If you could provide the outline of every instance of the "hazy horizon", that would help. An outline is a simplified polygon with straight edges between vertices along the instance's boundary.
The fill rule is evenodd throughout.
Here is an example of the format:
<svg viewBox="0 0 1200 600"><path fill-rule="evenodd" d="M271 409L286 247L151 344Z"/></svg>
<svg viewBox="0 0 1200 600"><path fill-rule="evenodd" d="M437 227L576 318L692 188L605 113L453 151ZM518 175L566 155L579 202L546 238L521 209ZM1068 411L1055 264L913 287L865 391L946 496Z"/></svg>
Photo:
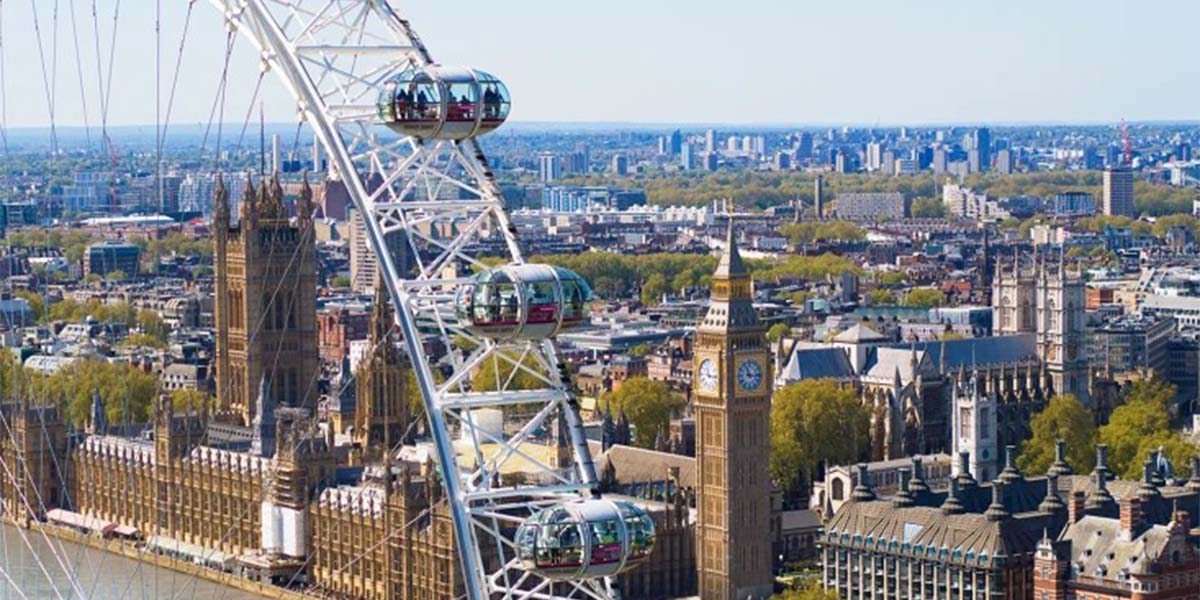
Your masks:
<svg viewBox="0 0 1200 600"><path fill-rule="evenodd" d="M1132 122L1189 122L1200 117L1193 100L1200 95L1200 65L1189 59L1191 24L1200 21L1200 3L1178 1L1068 0L1057 2L1014 0L1000 4L938 0L916 3L870 0L852 3L771 0L666 2L615 0L605 3L524 2L408 3L392 1L442 63L473 65L501 76L512 90L514 123L728 126L914 126L1058 124L1114 124L1125 118ZM63 0L56 33L48 5L39 11L42 52L32 26L35 5L4 3L6 123L15 128L49 124L49 96L54 99L57 124L74 125L99 124L98 79L91 10L82 0ZM143 127L155 123L154 9L121 12L109 123ZM172 123L208 122L225 47L222 20L205 2L195 3ZM257 57L242 40L233 52L226 119L234 123L247 113L258 75ZM186 11L184 2L162 2L162 99L165 107ZM291 99L270 73L261 92L272 122L293 114ZM97 0L102 63L106 62L115 0ZM57 76L43 80L42 62Z"/></svg>

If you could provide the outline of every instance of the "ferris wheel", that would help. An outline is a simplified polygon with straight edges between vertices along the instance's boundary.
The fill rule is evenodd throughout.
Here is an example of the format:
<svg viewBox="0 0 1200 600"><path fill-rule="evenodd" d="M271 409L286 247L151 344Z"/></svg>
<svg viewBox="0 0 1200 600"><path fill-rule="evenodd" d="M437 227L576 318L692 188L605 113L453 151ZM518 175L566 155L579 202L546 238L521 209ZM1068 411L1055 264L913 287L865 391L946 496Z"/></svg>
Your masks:
<svg viewBox="0 0 1200 600"><path fill-rule="evenodd" d="M441 479L448 496L466 595L472 600L496 598L611 598L614 594L612 577L646 560L654 544L654 523L639 506L599 498L595 470L564 361L553 336L584 320L592 292L584 280L566 269L527 263L478 138L502 125L510 112L510 95L501 80L479 69L441 66L388 0L209 0L223 15L227 27L254 45L263 69L275 74L294 98L297 117L309 125L329 158L329 173L344 183L364 223L424 400ZM482 248L498 249L504 256L501 267L479 259ZM386 238L401 235L405 251L394 255ZM430 348L445 352L440 365L431 364ZM480 369L492 376L487 385L478 384Z"/></svg>

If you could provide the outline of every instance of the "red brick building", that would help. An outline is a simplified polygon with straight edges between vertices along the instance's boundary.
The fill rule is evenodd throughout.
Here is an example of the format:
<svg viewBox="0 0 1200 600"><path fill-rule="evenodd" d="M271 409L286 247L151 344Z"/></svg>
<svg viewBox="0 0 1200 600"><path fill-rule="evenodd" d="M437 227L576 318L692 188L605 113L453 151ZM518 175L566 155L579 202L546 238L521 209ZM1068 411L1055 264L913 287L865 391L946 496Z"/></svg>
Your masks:
<svg viewBox="0 0 1200 600"><path fill-rule="evenodd" d="M1034 568L1034 598L1038 600L1200 600L1200 556L1190 534L1190 517L1186 511L1176 510L1168 523L1159 526L1148 522L1142 512L1142 499L1137 495L1121 501L1119 518L1086 515L1081 511L1071 511L1071 518L1056 542L1044 537L1038 545ZM1072 502L1082 504L1081 492Z"/></svg>
<svg viewBox="0 0 1200 600"><path fill-rule="evenodd" d="M336 364L340 363L347 354L351 341L366 339L369 335L370 313L364 310L360 311L343 308L340 308L317 314L318 330L318 345L321 360Z"/></svg>

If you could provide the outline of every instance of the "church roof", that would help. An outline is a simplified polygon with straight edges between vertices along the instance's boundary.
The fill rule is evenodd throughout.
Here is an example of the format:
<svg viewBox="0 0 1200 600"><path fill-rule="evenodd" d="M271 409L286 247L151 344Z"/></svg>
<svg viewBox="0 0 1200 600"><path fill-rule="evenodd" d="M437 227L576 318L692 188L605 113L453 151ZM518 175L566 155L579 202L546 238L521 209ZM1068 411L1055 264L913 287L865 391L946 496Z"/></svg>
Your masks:
<svg viewBox="0 0 1200 600"><path fill-rule="evenodd" d="M624 483L634 483L664 480L667 476L669 467L677 467L679 471L679 486L695 489L697 484L695 474L695 459L691 457L622 445L614 445L596 458L597 471L602 473L608 463L612 464L618 481Z"/></svg>
<svg viewBox="0 0 1200 600"><path fill-rule="evenodd" d="M855 376L854 370L845 351L840 348L798 348L791 356L780 374L780 378L786 381L796 381L804 379L818 379L822 378L847 379Z"/></svg>
<svg viewBox="0 0 1200 600"><path fill-rule="evenodd" d="M901 381L906 384L916 379L918 373L933 377L937 372L924 368L932 364L925 361L928 353L924 350L914 350L910 348L877 348L872 354L875 361L866 369L865 378L891 382L898 371ZM914 352L917 359L915 366L913 363Z"/></svg>
<svg viewBox="0 0 1200 600"><path fill-rule="evenodd" d="M888 340L887 337L868 327L860 323L857 323L850 328L834 337L833 341L839 343L883 342Z"/></svg>
<svg viewBox="0 0 1200 600"><path fill-rule="evenodd" d="M1013 335L982 337L953 340L920 342L915 345L918 350L928 352L933 363L944 366L947 371L962 368L969 369L977 365L981 367L992 365L1019 363L1037 359L1036 338L1035 334L1017 334Z"/></svg>

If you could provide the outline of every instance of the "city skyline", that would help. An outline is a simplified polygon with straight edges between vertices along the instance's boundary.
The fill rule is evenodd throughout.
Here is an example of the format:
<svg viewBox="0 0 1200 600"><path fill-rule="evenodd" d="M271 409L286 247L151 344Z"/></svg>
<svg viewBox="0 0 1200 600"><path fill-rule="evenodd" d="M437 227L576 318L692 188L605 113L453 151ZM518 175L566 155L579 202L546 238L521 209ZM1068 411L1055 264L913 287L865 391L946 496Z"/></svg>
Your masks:
<svg viewBox="0 0 1200 600"><path fill-rule="evenodd" d="M464 20L458 10L431 4L404 6L405 15L426 38L439 40L435 57L445 63L475 65L503 77L515 95L513 122L756 125L1112 123L1118 121L1187 121L1196 118L1190 99L1199 93L1190 61L1168 59L1185 55L1188 24L1200 16L1200 6L1166 1L1154 7L1174 16L1142 28L1140 16L1153 11L1124 2L1009 3L1002 8L938 1L913 7L871 2L853 7L755 0L738 12L715 0L691 2L683 15L666 3L637 4L621 0L601 6L533 2L472 6L473 18ZM53 22L47 9L38 13L45 58L38 55L30 6L8 6L4 16L7 122L11 128L49 124L48 96L53 96L58 125L83 125L85 104L91 126L100 123L91 11L71 3L59 8L57 78L43 81L41 63L54 68ZM144 125L155 123L154 80L154 10L126 11L120 18L109 124ZM207 123L222 62L224 31L214 12L197 8L192 16L171 123ZM232 56L226 121L238 121L248 108L259 68L247 45L239 40ZM186 9L168 2L162 6L162 104L164 113ZM290 100L271 76L261 91L271 121L291 117ZM98 2L102 57L109 51L112 1ZM71 34L73 9L78 28L80 75ZM581 23L596 34L581 36Z"/></svg>

